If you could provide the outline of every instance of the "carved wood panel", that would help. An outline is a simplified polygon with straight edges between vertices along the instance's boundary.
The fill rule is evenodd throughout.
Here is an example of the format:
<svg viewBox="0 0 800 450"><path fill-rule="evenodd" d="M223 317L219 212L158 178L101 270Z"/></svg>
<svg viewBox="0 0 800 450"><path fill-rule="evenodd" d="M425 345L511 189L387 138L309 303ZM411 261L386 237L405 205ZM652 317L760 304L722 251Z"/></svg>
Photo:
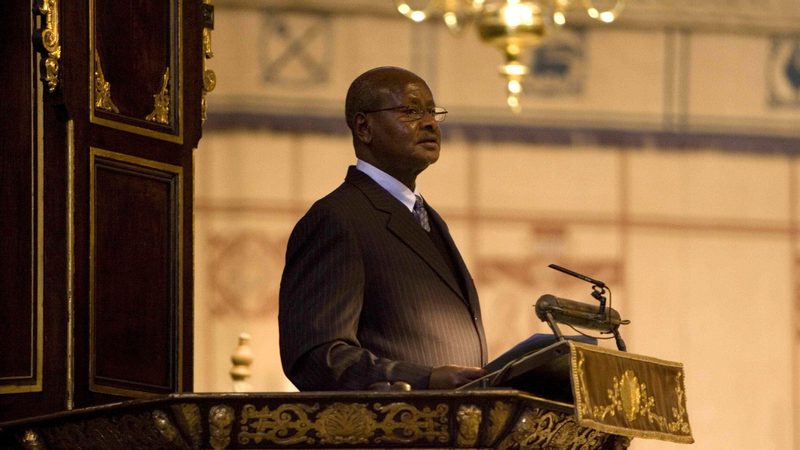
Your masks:
<svg viewBox="0 0 800 450"><path fill-rule="evenodd" d="M41 319L42 293L40 285L42 240L40 214L42 210L41 155L35 139L37 89L32 80L34 57L31 40L32 24L29 5L18 2L3 2L0 6L0 28L13 31L0 47L0 61L15 70L0 70L0 84L9 94L3 97L3 116L16 119L0 121L0 147L2 151L0 162L0 181L3 187L0 191L0 308L4 324L0 329L0 394L9 394L41 391L42 352Z"/></svg>
<svg viewBox="0 0 800 450"><path fill-rule="evenodd" d="M182 125L183 121L182 107L183 76L181 36L183 26L181 1L142 1L90 0L89 28L90 72L93 82L90 92L90 106L91 122L126 131L178 143L183 141Z"/></svg>
<svg viewBox="0 0 800 450"><path fill-rule="evenodd" d="M126 155L93 148L91 152L90 237L90 390L128 396L139 396L149 393L168 393L182 390L180 374L183 354L180 344L183 338L182 245L183 227L182 214L183 172L181 167L132 157Z"/></svg>
<svg viewBox="0 0 800 450"><path fill-rule="evenodd" d="M0 182L0 309L4 325L0 330L0 421L150 395L192 390L192 348L193 240L192 230L193 152L200 137L204 96L213 88L213 73L205 70L204 59L211 56L209 30L213 24L213 9L203 0L89 0L69 3L61 0L32 0L0 3L0 57L8 70L0 70L0 96L5 120L0 121Z"/></svg>

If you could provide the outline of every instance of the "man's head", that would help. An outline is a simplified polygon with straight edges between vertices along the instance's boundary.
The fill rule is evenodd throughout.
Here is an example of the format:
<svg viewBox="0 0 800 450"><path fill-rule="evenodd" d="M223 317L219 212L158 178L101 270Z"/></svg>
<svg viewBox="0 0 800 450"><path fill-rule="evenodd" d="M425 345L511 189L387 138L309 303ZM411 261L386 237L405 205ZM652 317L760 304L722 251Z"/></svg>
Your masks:
<svg viewBox="0 0 800 450"><path fill-rule="evenodd" d="M396 178L413 190L416 176L431 164L438 160L440 148L440 129L432 111L436 106L431 92L425 81L410 71L396 67L380 67L365 72L353 81L347 93L345 111L347 123L352 132L354 145L357 157L375 166Z"/></svg>

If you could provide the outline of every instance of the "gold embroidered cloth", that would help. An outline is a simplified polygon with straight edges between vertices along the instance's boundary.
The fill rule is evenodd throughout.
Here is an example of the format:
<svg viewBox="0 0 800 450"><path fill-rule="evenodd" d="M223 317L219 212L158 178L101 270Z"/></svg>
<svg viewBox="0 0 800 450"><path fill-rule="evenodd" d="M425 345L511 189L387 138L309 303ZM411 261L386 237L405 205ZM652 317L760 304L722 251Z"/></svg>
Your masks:
<svg viewBox="0 0 800 450"><path fill-rule="evenodd" d="M575 420L582 426L605 432L632 437L651 438L680 443L693 443L693 439L686 409L686 399L682 364L570 341L571 373L575 402Z"/></svg>

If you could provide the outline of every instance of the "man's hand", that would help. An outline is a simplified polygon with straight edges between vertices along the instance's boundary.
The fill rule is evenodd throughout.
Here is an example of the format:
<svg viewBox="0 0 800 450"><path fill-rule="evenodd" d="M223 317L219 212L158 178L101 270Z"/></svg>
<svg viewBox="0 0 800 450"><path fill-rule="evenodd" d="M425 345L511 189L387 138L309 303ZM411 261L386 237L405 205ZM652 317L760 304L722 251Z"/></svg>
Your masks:
<svg viewBox="0 0 800 450"><path fill-rule="evenodd" d="M485 375L487 371L478 367L469 367L450 365L434 367L429 378L429 389L453 389Z"/></svg>

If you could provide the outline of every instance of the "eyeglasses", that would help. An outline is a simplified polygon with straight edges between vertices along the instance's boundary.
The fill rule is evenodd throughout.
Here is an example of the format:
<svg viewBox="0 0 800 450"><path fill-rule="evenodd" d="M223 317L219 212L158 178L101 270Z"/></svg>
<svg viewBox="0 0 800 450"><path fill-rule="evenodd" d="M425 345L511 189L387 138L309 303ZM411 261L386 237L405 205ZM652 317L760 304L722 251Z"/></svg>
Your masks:
<svg viewBox="0 0 800 450"><path fill-rule="evenodd" d="M400 105L398 106L366 111L360 111L365 114L386 111L400 111L403 115L399 118L404 121L411 122L422 119L425 113L430 113L436 122L443 122L446 118L448 111L441 107L436 107L426 110L419 107L413 106Z"/></svg>

